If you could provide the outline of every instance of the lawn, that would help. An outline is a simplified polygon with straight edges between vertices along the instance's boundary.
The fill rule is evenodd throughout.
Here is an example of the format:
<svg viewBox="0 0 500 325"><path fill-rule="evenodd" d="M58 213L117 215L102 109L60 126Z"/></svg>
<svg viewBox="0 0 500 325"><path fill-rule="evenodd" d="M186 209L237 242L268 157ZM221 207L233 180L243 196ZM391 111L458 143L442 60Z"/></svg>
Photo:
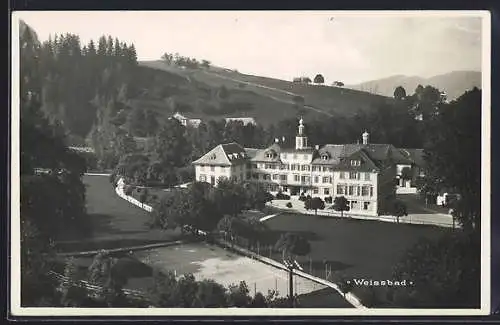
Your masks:
<svg viewBox="0 0 500 325"><path fill-rule="evenodd" d="M342 274L350 278L360 278L377 280L391 279L393 267L402 257L406 249L414 244L421 238L438 238L450 229L432 226L390 223L365 220L333 218L310 215L285 213L264 221L271 230L260 239L264 244L259 247L263 255L270 256L274 259L280 261L282 257L279 252L272 252L265 244L271 244L278 239L281 234L288 232L298 233L308 239L311 245L311 253L305 257L299 257L298 260L306 272L324 278L326 269L331 269L334 275ZM359 292L359 288L355 288L354 293Z"/></svg>
<svg viewBox="0 0 500 325"><path fill-rule="evenodd" d="M117 196L114 189L107 176L84 176L83 179L87 189L86 193L88 217L93 228L93 232L91 236L78 240L57 242L57 250L67 252L126 247L151 244L156 243L176 240L180 238L180 231L172 231L174 230L163 231L156 229L150 229L147 223L150 219L149 213L133 205Z"/></svg>

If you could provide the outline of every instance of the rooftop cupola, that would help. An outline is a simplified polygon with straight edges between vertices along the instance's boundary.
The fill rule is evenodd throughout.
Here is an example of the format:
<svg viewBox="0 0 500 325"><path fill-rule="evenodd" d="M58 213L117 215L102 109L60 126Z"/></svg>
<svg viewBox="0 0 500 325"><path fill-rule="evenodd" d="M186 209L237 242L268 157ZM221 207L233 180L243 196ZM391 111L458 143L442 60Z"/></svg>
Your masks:
<svg viewBox="0 0 500 325"><path fill-rule="evenodd" d="M365 131L362 135L363 144L366 145L369 143L369 134L365 129Z"/></svg>

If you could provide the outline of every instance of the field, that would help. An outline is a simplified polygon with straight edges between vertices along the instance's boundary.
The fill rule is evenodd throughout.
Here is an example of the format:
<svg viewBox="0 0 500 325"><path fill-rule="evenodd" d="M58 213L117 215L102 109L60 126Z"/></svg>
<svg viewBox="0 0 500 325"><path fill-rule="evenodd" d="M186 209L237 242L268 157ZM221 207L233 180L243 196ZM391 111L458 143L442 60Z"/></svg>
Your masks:
<svg viewBox="0 0 500 325"><path fill-rule="evenodd" d="M83 180L87 188L86 194L87 198L87 211L94 230L91 236L83 240L58 242L57 245L58 250L68 252L136 246L176 240L180 237L180 232L176 231L163 231L150 229L147 223L150 217L149 213L118 197L108 177L104 176L84 176Z"/></svg>
<svg viewBox="0 0 500 325"><path fill-rule="evenodd" d="M304 215L285 213L264 221L271 230L267 238L261 240L271 242L277 238L281 233L292 232L301 234L309 240L311 245L311 252L309 256L297 258L306 271L324 279L326 269L331 269L333 274L343 274L349 278L359 278L379 280L386 279L391 279L393 267L403 255L405 250L413 245L421 238L437 238L451 229L431 226L389 223L364 220L332 218L309 215ZM272 253L272 258L280 260L281 256L277 253Z"/></svg>
<svg viewBox="0 0 500 325"><path fill-rule="evenodd" d="M241 280L246 282L252 296L257 292L266 294L268 290L277 290L282 297L288 295L288 276L286 272L247 257L240 256L216 246L200 243L191 243L168 247L134 252L134 257L146 264L164 271L175 271L178 277L187 273L192 273L196 279L212 279L226 287L232 284L238 284ZM310 294L317 290L324 290L326 287L295 275L294 280L294 289L297 294ZM331 295L327 301L330 307L341 307L348 308L353 307L336 293L331 291Z"/></svg>

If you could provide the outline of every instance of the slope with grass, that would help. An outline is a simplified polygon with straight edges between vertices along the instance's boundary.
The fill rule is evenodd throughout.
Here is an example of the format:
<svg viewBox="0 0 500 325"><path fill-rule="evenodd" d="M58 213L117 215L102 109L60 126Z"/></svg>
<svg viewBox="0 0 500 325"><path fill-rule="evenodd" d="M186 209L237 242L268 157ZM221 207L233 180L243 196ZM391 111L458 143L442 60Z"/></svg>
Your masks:
<svg viewBox="0 0 500 325"><path fill-rule="evenodd" d="M229 90L233 101L252 103L254 108L248 111L237 113L241 116L253 116L261 124L275 123L284 118L300 114L310 119L321 118L329 116L351 116L361 110L369 110L375 106L393 102L392 98L372 94L355 90L327 86L299 84L277 79L243 74L225 69L214 67L207 69L184 69L158 61L142 61L139 66L175 75L189 85L192 90L198 90L189 95L193 96L196 92L204 93L202 97L206 105L217 104L209 90L213 92L223 86ZM206 106L194 104L191 97L191 106L198 106L191 110L202 118L211 114L206 114ZM304 99L304 105L297 105L295 99L300 96ZM230 116L230 113L223 116Z"/></svg>

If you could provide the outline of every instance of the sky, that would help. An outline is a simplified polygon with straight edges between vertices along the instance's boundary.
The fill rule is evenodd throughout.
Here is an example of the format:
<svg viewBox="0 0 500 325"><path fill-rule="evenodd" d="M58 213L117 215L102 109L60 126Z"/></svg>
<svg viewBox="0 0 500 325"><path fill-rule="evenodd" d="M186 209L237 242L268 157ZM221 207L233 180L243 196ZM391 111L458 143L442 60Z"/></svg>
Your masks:
<svg viewBox="0 0 500 325"><path fill-rule="evenodd" d="M218 66L237 70L242 73L252 74L290 80L294 77L307 76L312 77L321 72L327 84L336 81L352 84L397 75L428 77L458 70L470 70L481 71L481 38L482 24L480 16L455 12L440 14L408 12L376 13L321 11L155 11L150 12L144 11L76 11L70 12L58 11L16 12L17 17L21 18L36 31L41 42L48 39L49 35L71 33L79 35L84 44L105 34L135 45L139 60L159 60L164 52L208 60Z"/></svg>

